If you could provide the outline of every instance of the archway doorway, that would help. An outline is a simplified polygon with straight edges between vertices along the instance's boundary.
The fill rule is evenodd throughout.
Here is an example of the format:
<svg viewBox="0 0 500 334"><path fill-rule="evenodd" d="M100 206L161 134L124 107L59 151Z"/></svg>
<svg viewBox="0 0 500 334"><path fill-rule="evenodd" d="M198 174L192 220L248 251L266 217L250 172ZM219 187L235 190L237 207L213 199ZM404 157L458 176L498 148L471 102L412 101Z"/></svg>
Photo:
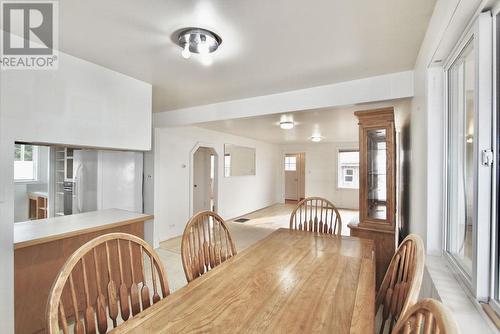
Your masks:
<svg viewBox="0 0 500 334"><path fill-rule="evenodd" d="M217 212L218 170L218 156L215 150L211 147L200 146L194 151L192 159L193 164L192 175L192 214L207 210Z"/></svg>

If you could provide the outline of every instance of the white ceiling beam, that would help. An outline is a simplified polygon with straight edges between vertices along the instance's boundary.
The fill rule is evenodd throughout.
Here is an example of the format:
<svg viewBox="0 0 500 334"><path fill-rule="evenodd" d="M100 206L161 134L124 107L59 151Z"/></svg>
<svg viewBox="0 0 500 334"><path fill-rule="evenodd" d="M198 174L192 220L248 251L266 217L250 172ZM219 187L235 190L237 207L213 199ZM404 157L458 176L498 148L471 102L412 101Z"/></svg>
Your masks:
<svg viewBox="0 0 500 334"><path fill-rule="evenodd" d="M291 91L275 94L242 99L154 113L153 118L153 127L160 127L195 124L205 122L231 119L297 111L374 102L412 97L414 92L413 85L413 71L405 71L378 76L310 88Z"/></svg>

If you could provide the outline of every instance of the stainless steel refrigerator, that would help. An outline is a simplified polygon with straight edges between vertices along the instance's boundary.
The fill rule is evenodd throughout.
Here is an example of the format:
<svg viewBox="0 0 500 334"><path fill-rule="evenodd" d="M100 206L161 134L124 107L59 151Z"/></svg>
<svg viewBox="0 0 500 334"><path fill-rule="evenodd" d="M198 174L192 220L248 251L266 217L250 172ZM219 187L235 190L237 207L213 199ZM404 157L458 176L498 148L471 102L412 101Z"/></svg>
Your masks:
<svg viewBox="0 0 500 334"><path fill-rule="evenodd" d="M75 150L73 158L73 191L72 212L73 214L92 211L96 211L98 207L97 199L98 177L98 151L94 150L85 150Z"/></svg>

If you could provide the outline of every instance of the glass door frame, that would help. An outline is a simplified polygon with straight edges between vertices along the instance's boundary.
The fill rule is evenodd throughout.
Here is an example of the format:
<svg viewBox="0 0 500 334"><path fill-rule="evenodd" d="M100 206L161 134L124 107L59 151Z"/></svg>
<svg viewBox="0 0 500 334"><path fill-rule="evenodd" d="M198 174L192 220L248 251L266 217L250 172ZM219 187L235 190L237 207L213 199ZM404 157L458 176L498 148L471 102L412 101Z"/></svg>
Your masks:
<svg viewBox="0 0 500 334"><path fill-rule="evenodd" d="M452 95L450 90L454 88L450 81L451 72L450 71L457 61L468 47L472 44L474 53L475 52L474 41L475 35L473 29L470 29L457 46L452 53L449 59L446 61L444 69L445 73L444 77L446 97L445 102L445 127L446 125L444 156L446 162L445 164L445 189L444 194L445 198L444 217L445 215L444 254L453 265L457 272L466 283L471 290L472 275L469 274L460 261L450 252L450 235L451 231L449 219L449 205L448 190L451 188L450 183L450 167L454 162L450 160L450 151L451 131L450 116L452 105ZM475 186L476 175L473 175L473 189ZM474 116L474 122L476 125L476 113ZM474 226L476 220L473 214ZM475 237L475 233L473 230L473 240ZM474 146L473 153L475 153L476 148ZM477 96L474 96L474 100L476 100ZM473 258L472 260L473 264L475 261Z"/></svg>
<svg viewBox="0 0 500 334"><path fill-rule="evenodd" d="M367 226L371 225L373 227L389 231L394 231L395 221L395 187L393 186L395 181L395 172L394 168L395 158L393 153L395 150L395 129L393 121L389 122L386 120L373 121L368 125L360 122L360 177L359 181L360 193L360 217L360 222ZM373 130L386 130L386 184L386 215L385 219L380 219L369 216L367 211L368 195L368 191L362 191L362 188L368 189L368 153L368 138L367 133Z"/></svg>
<svg viewBox="0 0 500 334"><path fill-rule="evenodd" d="M492 20L490 12L480 14L463 36L451 53L444 66L445 76L445 138L444 157L445 161L444 204L444 253L453 266L476 298L483 301L487 300L490 292L490 241L492 204L491 199L492 168L481 164L484 156L482 152L491 150L493 129L492 116L492 64L493 60L492 39ZM449 251L449 219L448 208L449 170L448 166L452 163L449 159L450 125L450 70L462 53L472 42L475 54L475 85L474 108L474 133L477 138L474 142L473 175L473 199L472 260L472 271L470 276L457 260Z"/></svg>
<svg viewBox="0 0 500 334"><path fill-rule="evenodd" d="M493 77L493 138L494 166L492 184L493 188L492 193L492 201L493 205L492 210L491 247L491 261L490 265L491 271L490 275L491 279L490 286L490 298L489 305L500 315L500 221L500 156L498 153L500 149L500 118L498 114L500 111L500 95L499 97L500 84L500 1L493 11L492 19L493 21Z"/></svg>

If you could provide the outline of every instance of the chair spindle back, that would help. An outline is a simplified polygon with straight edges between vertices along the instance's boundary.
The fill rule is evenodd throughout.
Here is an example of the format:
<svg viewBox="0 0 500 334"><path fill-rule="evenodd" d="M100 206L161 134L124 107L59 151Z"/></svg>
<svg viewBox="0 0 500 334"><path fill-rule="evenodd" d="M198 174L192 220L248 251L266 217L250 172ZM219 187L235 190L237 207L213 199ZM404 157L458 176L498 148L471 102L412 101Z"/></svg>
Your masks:
<svg viewBox="0 0 500 334"><path fill-rule="evenodd" d="M75 251L62 267L51 289L47 306L47 331L51 334L63 332L68 334L71 330L78 334L98 332L102 334L107 332L109 322L114 327L147 308L152 304L169 295L169 290L166 273L158 256L151 246L138 237L124 233L110 233L96 238L88 242Z"/></svg>
<svg viewBox="0 0 500 334"><path fill-rule="evenodd" d="M204 211L195 215L188 221L183 234L181 245L182 262L188 283L207 272L236 254L236 249L234 243L227 227L222 218L214 212L208 211Z"/></svg>
<svg viewBox="0 0 500 334"><path fill-rule="evenodd" d="M337 208L329 200L319 197L309 197L300 201L292 212L289 225L290 229L331 234L341 235L342 225L341 217Z"/></svg>

